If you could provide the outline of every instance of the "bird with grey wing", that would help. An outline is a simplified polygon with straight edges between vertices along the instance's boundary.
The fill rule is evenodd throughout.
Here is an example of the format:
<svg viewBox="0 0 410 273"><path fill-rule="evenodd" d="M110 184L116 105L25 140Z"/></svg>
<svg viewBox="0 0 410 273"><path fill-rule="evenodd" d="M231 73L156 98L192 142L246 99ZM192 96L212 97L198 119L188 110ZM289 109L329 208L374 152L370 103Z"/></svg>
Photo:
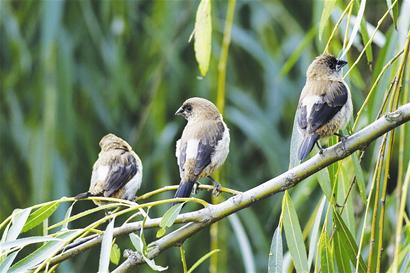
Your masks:
<svg viewBox="0 0 410 273"><path fill-rule="evenodd" d="M229 145L230 139L229 130L224 121L222 116L213 103L205 99L197 97L193 97L185 101L175 114L184 117L187 121L181 137L176 144L176 154L181 180L178 188L175 194L175 198L189 197L194 186L200 178L207 177L214 183L216 192L220 189L220 184L211 177L210 175L223 164L229 152Z"/></svg>
<svg viewBox="0 0 410 273"><path fill-rule="evenodd" d="M103 137L99 143L101 150L96 161L93 166L89 190L88 192L77 195L76 198L84 198L88 196L98 196L111 197L129 200L133 200L141 185L143 168L141 160L126 141L113 134L108 134Z"/></svg>
<svg viewBox="0 0 410 273"><path fill-rule="evenodd" d="M302 142L299 148L298 155L299 160L304 160L312 150L316 143L322 153L322 149L318 142L320 138L336 135L341 136L344 142L344 137L338 134L338 131L345 128L352 116L353 111L351 94L348 86L343 80L341 70L348 62L337 59L332 55L324 54L317 57L309 66L306 75L307 79L304 87L301 93L297 113L297 127L303 138Z"/></svg>

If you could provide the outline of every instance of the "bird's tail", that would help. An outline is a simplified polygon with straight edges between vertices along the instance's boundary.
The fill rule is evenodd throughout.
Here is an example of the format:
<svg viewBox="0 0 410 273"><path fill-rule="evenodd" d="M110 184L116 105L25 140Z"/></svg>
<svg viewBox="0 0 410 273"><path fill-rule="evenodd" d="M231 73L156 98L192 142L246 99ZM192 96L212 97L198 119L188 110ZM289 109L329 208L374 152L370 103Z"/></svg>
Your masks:
<svg viewBox="0 0 410 273"><path fill-rule="evenodd" d="M195 183L195 181L181 181L181 182L175 194L174 198L185 198L190 197L193 187Z"/></svg>
<svg viewBox="0 0 410 273"><path fill-rule="evenodd" d="M319 136L315 133L313 134L308 136L304 138L298 152L298 157L301 161L305 159L311 151L312 150L314 145L317 141L319 138Z"/></svg>

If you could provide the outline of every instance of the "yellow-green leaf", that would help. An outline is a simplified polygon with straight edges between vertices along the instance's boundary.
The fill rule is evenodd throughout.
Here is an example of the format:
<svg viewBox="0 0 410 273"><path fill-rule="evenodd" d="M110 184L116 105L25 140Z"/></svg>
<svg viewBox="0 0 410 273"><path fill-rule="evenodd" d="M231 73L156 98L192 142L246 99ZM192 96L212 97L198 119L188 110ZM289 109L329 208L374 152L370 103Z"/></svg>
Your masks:
<svg viewBox="0 0 410 273"><path fill-rule="evenodd" d="M25 232L30 230L43 222L43 221L51 216L59 206L61 204L58 202L54 202L42 207L41 207L32 213L28 218L21 232Z"/></svg>
<svg viewBox="0 0 410 273"><path fill-rule="evenodd" d="M194 31L194 35L195 39L194 44L195 56L198 63L199 69L202 76L205 76L208 71L211 53L212 33L211 5L211 0L201 0L197 10Z"/></svg>
<svg viewBox="0 0 410 273"><path fill-rule="evenodd" d="M336 0L326 0L328 1L323 1L324 5L323 10L320 21L319 26L319 40L323 39L322 38L322 35L327 22L335 6L336 2Z"/></svg>
<svg viewBox="0 0 410 273"><path fill-rule="evenodd" d="M112 246L110 256L110 260L112 264L118 265L121 257L121 252L119 247L115 242Z"/></svg>

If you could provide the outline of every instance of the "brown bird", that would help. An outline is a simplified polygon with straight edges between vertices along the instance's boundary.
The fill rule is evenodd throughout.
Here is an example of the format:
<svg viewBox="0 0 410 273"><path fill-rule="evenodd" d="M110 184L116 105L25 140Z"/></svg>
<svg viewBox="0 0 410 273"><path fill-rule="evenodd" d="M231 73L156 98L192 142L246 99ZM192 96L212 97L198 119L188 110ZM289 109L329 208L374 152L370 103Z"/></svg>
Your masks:
<svg viewBox="0 0 410 273"><path fill-rule="evenodd" d="M215 184L215 189L219 190L220 184L213 179L210 175L223 164L229 152L229 145L230 139L229 130L224 121L222 116L218 111L215 105L209 101L202 98L194 97L185 101L175 114L182 116L188 121L184 129L181 137L176 144L176 155L179 168L181 181L174 198L189 197L194 186L200 178L207 177Z"/></svg>
<svg viewBox="0 0 410 273"><path fill-rule="evenodd" d="M99 143L101 150L93 167L89 191L88 192L77 195L76 198L83 198L89 196L98 196L111 197L130 200L134 199L137 192L141 185L143 168L141 160L128 143L119 137L118 137L113 134L108 134L103 137Z"/></svg>
<svg viewBox="0 0 410 273"><path fill-rule="evenodd" d="M309 66L306 75L307 79L304 87L301 93L297 113L297 122L298 128L303 136L303 140L298 152L299 160L304 160L311 151L316 143L322 152L322 149L318 142L319 138L328 137L335 134L340 136L337 132L345 127L352 116L353 111L351 94L349 88L342 78L341 68L347 64L347 61L339 60L332 55L324 54L317 57Z"/></svg>

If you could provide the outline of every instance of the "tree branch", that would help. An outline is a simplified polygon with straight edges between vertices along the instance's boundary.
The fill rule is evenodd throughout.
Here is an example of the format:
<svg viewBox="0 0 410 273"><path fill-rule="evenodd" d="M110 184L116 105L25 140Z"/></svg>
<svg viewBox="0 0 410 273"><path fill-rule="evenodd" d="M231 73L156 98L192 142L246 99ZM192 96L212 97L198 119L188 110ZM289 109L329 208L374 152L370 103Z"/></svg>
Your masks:
<svg viewBox="0 0 410 273"><path fill-rule="evenodd" d="M207 226L225 217L251 205L257 201L293 187L306 178L335 162L347 157L355 151L366 147L373 141L380 136L410 120L410 102L399 108L395 111L387 114L356 133L347 138L344 143L339 143L329 148L324 150L322 154L317 154L310 159L280 175L267 181L260 185L240 194L236 195L217 205L212 205L197 211L182 214L178 216L176 223L189 223L150 244L147 257L153 259L163 251L182 242ZM79 246L61 254L52 259L51 263L54 264L62 261L102 242L100 236ZM145 262L138 255L131 253L126 260L112 272L117 273L128 272L132 267ZM124 235L138 230L141 226L142 222L138 222L124 225L114 230L114 236ZM145 225L147 228L158 226L161 218L147 220Z"/></svg>

